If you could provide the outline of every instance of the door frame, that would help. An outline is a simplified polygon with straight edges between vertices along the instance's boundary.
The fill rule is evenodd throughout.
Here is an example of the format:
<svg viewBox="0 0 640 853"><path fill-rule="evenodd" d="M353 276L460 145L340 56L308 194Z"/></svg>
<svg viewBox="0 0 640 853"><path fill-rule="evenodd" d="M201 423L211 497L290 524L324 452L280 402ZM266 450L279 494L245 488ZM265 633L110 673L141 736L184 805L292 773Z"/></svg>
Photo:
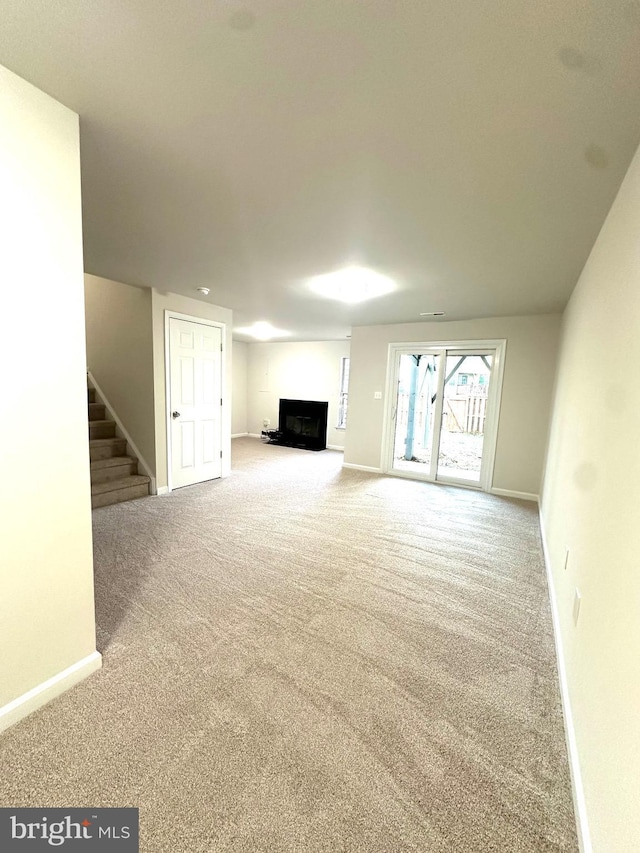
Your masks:
<svg viewBox="0 0 640 853"><path fill-rule="evenodd" d="M382 440L381 469L385 474L411 479L463 487L488 492L492 490L504 373L504 365L506 354L507 339L397 342L389 344L388 350L386 386L383 414L384 419ZM396 404L397 390L397 365L401 354L443 354L448 350L469 350L470 354L475 349L495 349L495 354L487 404L481 473L479 484L459 480L449 479L444 481L433 479L429 476L399 471L393 468L393 454L395 439L395 420L392 416ZM443 405L443 399L439 399L436 404L441 412Z"/></svg>
<svg viewBox="0 0 640 853"><path fill-rule="evenodd" d="M167 492L173 491L172 477L171 401L170 337L170 319L177 319L202 325L219 328L221 332L221 358L220 362L221 378L221 397L222 401L220 422L221 458L221 476L224 476L225 459L224 454L223 430L227 405L226 370L226 350L225 343L226 324L221 322L185 314L169 309L164 310L164 343L165 385L165 422L167 455L166 459L167 471Z"/></svg>

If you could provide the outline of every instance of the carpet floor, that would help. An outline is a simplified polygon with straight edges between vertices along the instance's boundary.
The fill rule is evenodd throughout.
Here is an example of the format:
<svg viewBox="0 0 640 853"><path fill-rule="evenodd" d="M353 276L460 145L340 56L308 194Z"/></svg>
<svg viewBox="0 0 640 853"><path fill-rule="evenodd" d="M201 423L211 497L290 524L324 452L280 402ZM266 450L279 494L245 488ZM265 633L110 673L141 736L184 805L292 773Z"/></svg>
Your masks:
<svg viewBox="0 0 640 853"><path fill-rule="evenodd" d="M140 807L141 851L176 853L453 853L577 851L577 846L548 598L535 505L476 492L343 469L341 454L278 448L247 437L233 441L233 474L230 478L94 511L94 534L98 647L104 656L104 669L0 736L0 806Z"/></svg>

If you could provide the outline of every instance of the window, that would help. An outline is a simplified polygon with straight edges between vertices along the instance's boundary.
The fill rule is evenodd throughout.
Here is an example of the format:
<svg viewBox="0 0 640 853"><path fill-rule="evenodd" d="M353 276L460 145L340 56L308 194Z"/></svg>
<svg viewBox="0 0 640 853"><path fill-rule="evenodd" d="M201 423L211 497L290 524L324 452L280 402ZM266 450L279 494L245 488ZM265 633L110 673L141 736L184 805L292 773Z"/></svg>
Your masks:
<svg viewBox="0 0 640 853"><path fill-rule="evenodd" d="M347 411L348 401L348 393L349 373L350 361L349 357L342 357L340 367L340 384L339 397L338 420L336 427L342 429L346 428Z"/></svg>

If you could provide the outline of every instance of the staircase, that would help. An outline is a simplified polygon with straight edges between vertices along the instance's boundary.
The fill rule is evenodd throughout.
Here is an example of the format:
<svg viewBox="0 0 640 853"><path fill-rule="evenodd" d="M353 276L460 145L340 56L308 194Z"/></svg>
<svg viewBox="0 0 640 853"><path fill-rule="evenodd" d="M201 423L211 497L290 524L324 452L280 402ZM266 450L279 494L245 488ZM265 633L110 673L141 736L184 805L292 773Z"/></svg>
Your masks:
<svg viewBox="0 0 640 853"><path fill-rule="evenodd" d="M150 477L138 473L138 464L137 459L127 454L127 441L116 435L116 425L114 421L107 418L104 404L97 402L95 388L88 387L88 406L92 509L150 495Z"/></svg>

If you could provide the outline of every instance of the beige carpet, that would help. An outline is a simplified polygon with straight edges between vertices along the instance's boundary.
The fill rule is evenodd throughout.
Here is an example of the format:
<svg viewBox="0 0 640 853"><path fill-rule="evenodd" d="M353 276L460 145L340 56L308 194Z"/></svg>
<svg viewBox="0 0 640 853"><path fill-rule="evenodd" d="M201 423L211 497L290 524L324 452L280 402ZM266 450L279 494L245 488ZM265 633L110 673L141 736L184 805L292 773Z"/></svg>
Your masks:
<svg viewBox="0 0 640 853"><path fill-rule="evenodd" d="M265 853L340 853L577 851L548 602L535 506L464 490L342 470L340 453L314 453L263 445L256 439L234 440L234 476L171 494L100 509L94 513L98 645L104 656L103 670L0 737L0 806L139 806L143 851Z"/></svg>

